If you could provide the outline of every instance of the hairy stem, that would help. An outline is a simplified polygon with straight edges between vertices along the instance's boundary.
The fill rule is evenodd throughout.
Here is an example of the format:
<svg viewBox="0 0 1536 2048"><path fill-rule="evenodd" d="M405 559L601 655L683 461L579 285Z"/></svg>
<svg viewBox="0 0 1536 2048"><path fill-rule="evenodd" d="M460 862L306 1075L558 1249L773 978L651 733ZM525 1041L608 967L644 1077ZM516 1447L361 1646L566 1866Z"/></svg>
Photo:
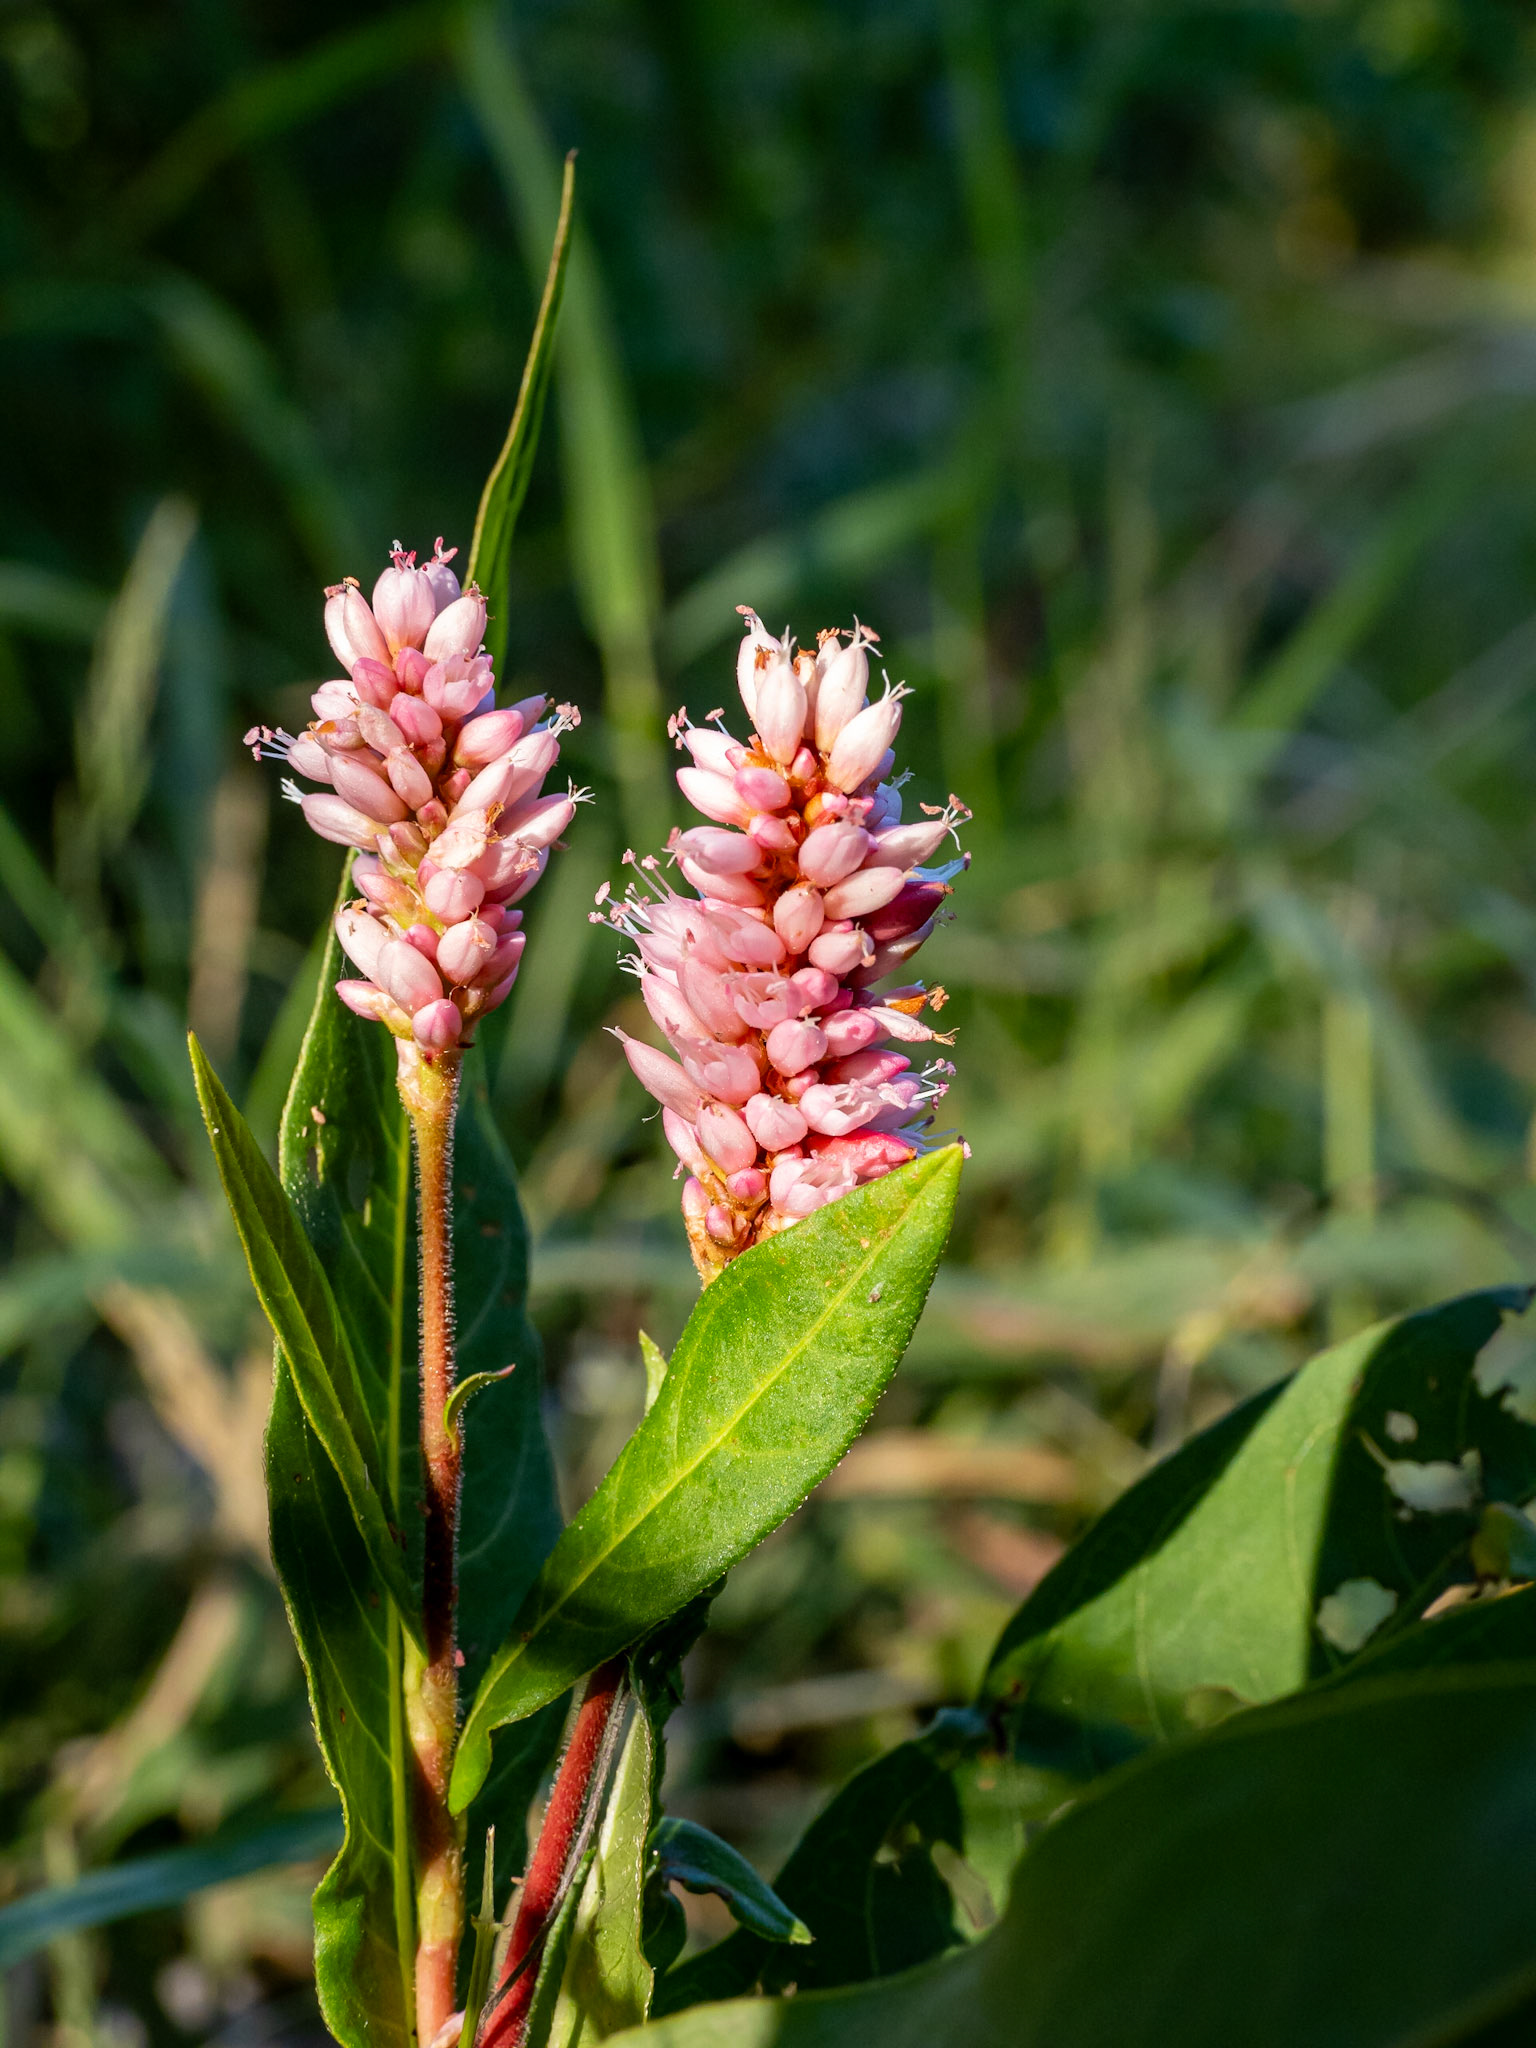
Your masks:
<svg viewBox="0 0 1536 2048"><path fill-rule="evenodd" d="M592 1674L543 1819L538 1841L530 1861L510 1939L478 2048L521 2048L538 1974L540 1955L561 1900L562 1887L598 1785L611 1726L625 1696L625 1660L615 1659Z"/></svg>
<svg viewBox="0 0 1536 2048"><path fill-rule="evenodd" d="M424 1495L423 1612L426 1654L408 1645L404 1675L407 1723L415 1762L413 1811L417 1928L415 1981L418 2048L427 2048L455 2010L455 1972L464 1923L464 1865L461 1829L447 1807L448 1784L457 1729L457 1678L455 1637L456 1539L461 1474L458 1433L445 1427L444 1413L454 1380L452 1309L452 1143L460 1064L457 1051L427 1055L401 1044L398 1087L412 1124L418 1176L421 1344L421 1445Z"/></svg>

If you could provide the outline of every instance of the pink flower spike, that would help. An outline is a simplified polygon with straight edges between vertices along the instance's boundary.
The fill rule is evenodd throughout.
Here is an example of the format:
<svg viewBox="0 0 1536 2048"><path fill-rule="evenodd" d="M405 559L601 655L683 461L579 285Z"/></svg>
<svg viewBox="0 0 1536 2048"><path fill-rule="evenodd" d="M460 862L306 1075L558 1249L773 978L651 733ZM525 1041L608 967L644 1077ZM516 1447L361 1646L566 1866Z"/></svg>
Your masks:
<svg viewBox="0 0 1536 2048"><path fill-rule="evenodd" d="M463 1028L463 1019L458 1007L451 1001L444 999L426 1004L412 1016L412 1036L425 1051L444 1051L458 1044Z"/></svg>

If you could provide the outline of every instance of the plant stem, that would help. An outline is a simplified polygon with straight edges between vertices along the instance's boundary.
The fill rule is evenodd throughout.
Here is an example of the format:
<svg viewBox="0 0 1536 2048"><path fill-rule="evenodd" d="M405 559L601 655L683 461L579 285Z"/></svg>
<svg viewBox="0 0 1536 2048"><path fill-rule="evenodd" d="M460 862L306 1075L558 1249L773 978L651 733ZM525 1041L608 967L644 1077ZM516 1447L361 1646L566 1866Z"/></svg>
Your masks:
<svg viewBox="0 0 1536 2048"><path fill-rule="evenodd" d="M620 1657L599 1668L591 1677L546 1810L538 1841L529 1864L509 1945L498 1978L499 2003L493 2001L478 2048L520 2048L538 1975L539 1955L559 1905L563 1883L592 1798L611 1723L625 1695L625 1662Z"/></svg>
<svg viewBox="0 0 1536 2048"><path fill-rule="evenodd" d="M459 1434L444 1427L444 1412L454 1381L452 1310L452 1144L460 1065L457 1051L430 1056L401 1043L398 1084L413 1129L418 1179L421 1345L421 1446L424 1496L423 1609L426 1656L408 1643L404 1674L407 1724L415 1760L414 1825L417 1937L415 1968L416 2023L419 2048L427 2048L454 2011L456 1962L464 1924L464 1863L461 1830L447 1806L448 1783L457 1728L456 1541L460 1485Z"/></svg>

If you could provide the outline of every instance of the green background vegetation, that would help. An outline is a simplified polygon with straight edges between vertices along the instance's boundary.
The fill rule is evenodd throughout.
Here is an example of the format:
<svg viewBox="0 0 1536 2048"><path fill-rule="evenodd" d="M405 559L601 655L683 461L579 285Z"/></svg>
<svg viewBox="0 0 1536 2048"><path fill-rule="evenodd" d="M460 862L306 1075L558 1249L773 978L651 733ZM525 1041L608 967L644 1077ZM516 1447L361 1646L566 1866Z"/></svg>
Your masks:
<svg viewBox="0 0 1536 2048"><path fill-rule="evenodd" d="M729 703L737 602L805 635L859 611L914 692L902 741L921 799L967 798L976 863L923 965L950 989L960 1075L943 1117L974 1145L951 1259L871 1438L722 1596L673 1736L671 1801L772 1867L833 1781L975 1682L1000 1623L1059 1550L1158 1450L1372 1315L1534 1272L1536 672L1536 28L1513 0L1029 0L549 0L514 10L7 2L0 10L0 1228L0 1898L323 1798L294 1655L265 1565L259 1455L267 1353L201 1138L181 1034L188 1013L264 1141L273 1139L338 867L237 744L250 722L298 724L326 672L319 587L442 533L462 544L510 407L548 245L560 152L578 147L583 240L569 281L555 397L505 596L507 696L542 688L583 708L569 766L599 792L533 903L526 972L483 1044L492 1106L524 1179L552 1434L568 1508L588 1492L641 1412L640 1326L670 1346L694 1293L660 1134L604 1026L637 1014L590 898L675 817L664 716ZM69 1935L8 1979L12 2039L53 2023L63 2048L312 2038L305 1866L248 1878L103 1933Z"/></svg>

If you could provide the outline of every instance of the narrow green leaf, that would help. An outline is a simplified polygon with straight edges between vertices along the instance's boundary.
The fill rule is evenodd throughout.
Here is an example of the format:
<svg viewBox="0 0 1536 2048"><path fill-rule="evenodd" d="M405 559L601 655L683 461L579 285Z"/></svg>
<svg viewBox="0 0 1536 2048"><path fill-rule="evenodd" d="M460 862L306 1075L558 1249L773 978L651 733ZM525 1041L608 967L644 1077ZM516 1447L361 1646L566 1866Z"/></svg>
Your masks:
<svg viewBox="0 0 1536 2048"><path fill-rule="evenodd" d="M414 1638L420 1629L399 1543L390 1524L395 1505L385 1494L380 1442L328 1281L290 1201L193 1036L189 1041L197 1090L221 1178L259 1298L282 1351L305 1417L335 1469L370 1559Z"/></svg>
<svg viewBox="0 0 1536 2048"><path fill-rule="evenodd" d="M814 1939L807 1925L785 1904L740 1852L703 1826L683 1818L668 1816L660 1820L651 1834L650 1855L652 1871L664 1883L676 1883L695 1893L712 1893L722 1899L742 1927L770 1941L803 1945Z"/></svg>
<svg viewBox="0 0 1536 2048"><path fill-rule="evenodd" d="M1003 1922L964 1953L856 1990L707 2005L618 2038L625 2048L930 2048L934 2042L1005 2042L1019 2048L1297 2048L1406 2048L1471 2039L1481 2025L1523 2008L1536 1981L1536 1932L1527 1905L1536 1883L1536 1664L1342 1687L1250 1714L1106 1778L1050 1828L1023 1858Z"/></svg>
<svg viewBox="0 0 1536 2048"><path fill-rule="evenodd" d="M471 1920L473 1940L460 2041L464 2048L474 2048L481 2015L489 1989L499 1926L495 1909L494 1866L494 1827L488 1832L482 1858L482 1876L479 1911Z"/></svg>
<svg viewBox="0 0 1536 2048"><path fill-rule="evenodd" d="M444 1409L443 1424L445 1432L451 1434L458 1417L469 1401L489 1387L505 1379L516 1369L514 1363L495 1370L473 1374L457 1382Z"/></svg>
<svg viewBox="0 0 1536 2048"><path fill-rule="evenodd" d="M949 1147L856 1191L734 1261L704 1293L680 1338L658 1398L596 1492L557 1543L481 1685L462 1734L451 1790L456 1809L466 1806L487 1769L491 1729L531 1713L605 1659L638 1640L710 1585L792 1512L849 1447L901 1357L928 1291L949 1227L961 1163L959 1147Z"/></svg>
<svg viewBox="0 0 1536 2048"><path fill-rule="evenodd" d="M1524 1306L1524 1290L1495 1288L1367 1331L1312 1361L1259 1412L1228 1419L1119 1502L1097 1565L1070 1566L1059 1589L1049 1577L1011 1625L987 1675L982 1704L1010 1707L1023 1717L1057 1714L1073 1724L1118 1723L1142 1737L1165 1738L1236 1705L1278 1699L1336 1660L1320 1630L1319 1603L1343 1585L1367 1579L1381 1589L1385 1606L1411 1612L1469 1543L1476 1515L1415 1514L1402 1509L1360 1433L1391 1439L1388 1416L1410 1412L1425 1457L1445 1461L1477 1449L1495 1490L1516 1500L1536 1489L1536 1436L1471 1384L1472 1366L1506 1311ZM1126 1567L1105 1582L1120 1541L1126 1543ZM1191 1508L1187 1490L1204 1478L1206 1490Z"/></svg>
<svg viewBox="0 0 1536 2048"><path fill-rule="evenodd" d="M486 641L499 670L506 647L507 578L513 535L531 475L541 430L569 252L574 194L574 151L566 157L552 251L514 411L504 444L487 478L479 504L467 568L467 582L478 582L490 602Z"/></svg>
<svg viewBox="0 0 1536 2048"><path fill-rule="evenodd" d="M547 2039L547 2048L581 2048L643 2022L649 2005L653 1977L642 1947L642 1913L647 1839L651 1830L653 1757L651 1731L646 1713L636 1710L625 1741L578 1903Z"/></svg>
<svg viewBox="0 0 1536 2048"><path fill-rule="evenodd" d="M946 1750L928 1737L899 1745L855 1775L816 1817L774 1880L773 1893L808 1929L815 1945L788 1949L744 1928L675 1968L658 1982L653 2008L659 2016L699 2003L738 1996L758 1985L775 1992L793 1981L803 1992L862 1982L941 1954L958 1940L949 1891L933 1865L931 1848L942 1841L957 1851L963 1846L962 1817Z"/></svg>
<svg viewBox="0 0 1536 2048"><path fill-rule="evenodd" d="M649 1413L660 1391L667 1372L668 1360L653 1339L643 1330L638 1333L646 1380L645 1412Z"/></svg>
<svg viewBox="0 0 1536 2048"><path fill-rule="evenodd" d="M0 1969L8 1969L67 1931L102 1925L175 1904L202 1889L279 1864L305 1861L331 1851L341 1836L340 1814L332 1806L219 1832L204 1841L89 1872L73 1883L49 1887L29 1894L0 1909Z"/></svg>

